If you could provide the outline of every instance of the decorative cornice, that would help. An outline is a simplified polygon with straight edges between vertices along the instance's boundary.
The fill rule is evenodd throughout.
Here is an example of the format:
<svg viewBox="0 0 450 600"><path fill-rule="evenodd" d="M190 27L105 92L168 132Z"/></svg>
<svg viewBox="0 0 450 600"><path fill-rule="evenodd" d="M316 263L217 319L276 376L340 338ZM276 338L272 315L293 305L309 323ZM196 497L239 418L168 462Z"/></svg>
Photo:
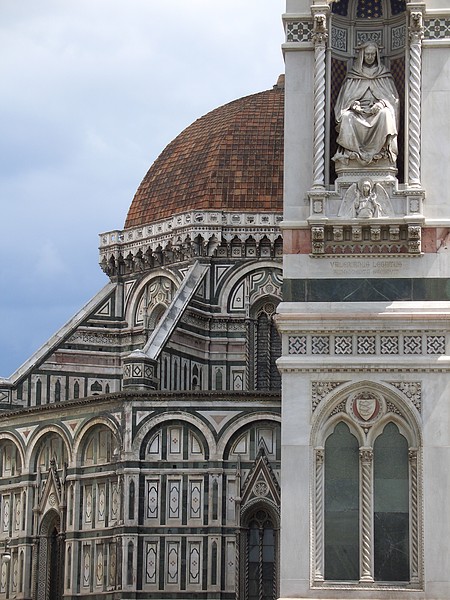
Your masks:
<svg viewBox="0 0 450 600"><path fill-rule="evenodd" d="M109 275L140 273L154 267L189 260L194 257L203 257L220 256L236 258L273 258L282 252L281 248L274 248L281 235L279 224L282 219L281 213L204 211L190 211L149 225L123 230L116 230L100 234L100 263L103 270Z"/></svg>

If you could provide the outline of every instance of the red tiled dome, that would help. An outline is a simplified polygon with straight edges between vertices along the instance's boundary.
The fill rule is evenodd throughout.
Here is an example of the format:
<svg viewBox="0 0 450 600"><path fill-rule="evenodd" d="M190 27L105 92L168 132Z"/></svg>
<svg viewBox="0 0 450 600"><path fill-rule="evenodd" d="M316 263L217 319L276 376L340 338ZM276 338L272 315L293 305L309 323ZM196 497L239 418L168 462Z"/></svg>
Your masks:
<svg viewBox="0 0 450 600"><path fill-rule="evenodd" d="M136 192L126 219L125 229L147 224L192 209L217 209L236 211L282 211L284 116L284 89L282 76L273 89L239 99L216 109L194 122L169 144L150 168Z"/></svg>

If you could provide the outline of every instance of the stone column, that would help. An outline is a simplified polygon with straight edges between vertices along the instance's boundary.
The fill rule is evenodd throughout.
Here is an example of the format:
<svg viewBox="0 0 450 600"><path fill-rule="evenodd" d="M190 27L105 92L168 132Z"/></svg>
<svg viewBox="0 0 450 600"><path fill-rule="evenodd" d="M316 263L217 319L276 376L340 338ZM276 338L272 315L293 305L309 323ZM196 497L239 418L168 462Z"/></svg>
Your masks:
<svg viewBox="0 0 450 600"><path fill-rule="evenodd" d="M360 448L361 477L361 566L361 582L374 582L373 571L373 486L372 479L373 457L373 452L371 448Z"/></svg>
<svg viewBox="0 0 450 600"><path fill-rule="evenodd" d="M421 174L421 76L423 27L422 12L419 5L411 9L409 25L409 76L408 99L408 169L407 180L409 185L420 186Z"/></svg>
<svg viewBox="0 0 450 600"><path fill-rule="evenodd" d="M314 569L314 581L324 581L324 458L325 452L324 448L316 448L315 453L315 525L314 530L315 534Z"/></svg>
<svg viewBox="0 0 450 600"><path fill-rule="evenodd" d="M416 448L409 448L409 455L411 499L410 504L411 508L410 521L411 532L410 533L411 544L410 563L411 583L419 583L419 525L418 502L418 452Z"/></svg>
<svg viewBox="0 0 450 600"><path fill-rule="evenodd" d="M315 60L314 67L314 131L313 154L313 188L323 188L325 183L325 120L326 112L325 108L326 92L326 45L328 34L326 26L327 18L325 12L319 12L314 14L314 26L312 38L314 45Z"/></svg>

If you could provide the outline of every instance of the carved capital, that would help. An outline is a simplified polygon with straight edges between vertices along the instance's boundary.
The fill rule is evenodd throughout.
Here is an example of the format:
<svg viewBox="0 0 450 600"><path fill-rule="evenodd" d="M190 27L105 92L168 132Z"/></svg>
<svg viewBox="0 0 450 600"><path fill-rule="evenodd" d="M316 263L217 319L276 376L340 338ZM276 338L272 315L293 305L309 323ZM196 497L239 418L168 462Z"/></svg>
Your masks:
<svg viewBox="0 0 450 600"><path fill-rule="evenodd" d="M418 454L418 450L415 448L410 448L408 454L410 463L414 466L417 465Z"/></svg>
<svg viewBox="0 0 450 600"><path fill-rule="evenodd" d="M318 12L314 14L313 31L313 39L315 35L322 36L326 38L328 34L327 29L327 15L323 12Z"/></svg>
<svg viewBox="0 0 450 600"><path fill-rule="evenodd" d="M371 449L365 448L361 448L359 452L361 462L366 463L372 463L373 459L373 450Z"/></svg>
<svg viewBox="0 0 450 600"><path fill-rule="evenodd" d="M325 235L323 226L313 226L311 230L312 236L313 241L323 241Z"/></svg>
<svg viewBox="0 0 450 600"><path fill-rule="evenodd" d="M324 462L325 452L324 448L317 448L316 451L316 465L318 466L322 466Z"/></svg>
<svg viewBox="0 0 450 600"><path fill-rule="evenodd" d="M410 14L409 29L410 43L418 43L422 40L424 31L423 24L423 17L422 12L417 10L413 10Z"/></svg>

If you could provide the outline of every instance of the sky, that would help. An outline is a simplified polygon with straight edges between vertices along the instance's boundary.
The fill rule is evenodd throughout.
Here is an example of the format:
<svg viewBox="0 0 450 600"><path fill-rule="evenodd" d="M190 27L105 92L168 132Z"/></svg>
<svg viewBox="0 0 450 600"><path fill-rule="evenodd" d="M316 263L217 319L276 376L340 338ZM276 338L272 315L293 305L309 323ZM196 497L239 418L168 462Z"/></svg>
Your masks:
<svg viewBox="0 0 450 600"><path fill-rule="evenodd" d="M109 281L98 265L98 233L122 228L134 194L145 173L164 147L189 124L209 111L237 98L271 88L284 69L281 48L283 33L281 18L286 3L282 0L0 0L0 230L0 377L8 377Z"/></svg>

